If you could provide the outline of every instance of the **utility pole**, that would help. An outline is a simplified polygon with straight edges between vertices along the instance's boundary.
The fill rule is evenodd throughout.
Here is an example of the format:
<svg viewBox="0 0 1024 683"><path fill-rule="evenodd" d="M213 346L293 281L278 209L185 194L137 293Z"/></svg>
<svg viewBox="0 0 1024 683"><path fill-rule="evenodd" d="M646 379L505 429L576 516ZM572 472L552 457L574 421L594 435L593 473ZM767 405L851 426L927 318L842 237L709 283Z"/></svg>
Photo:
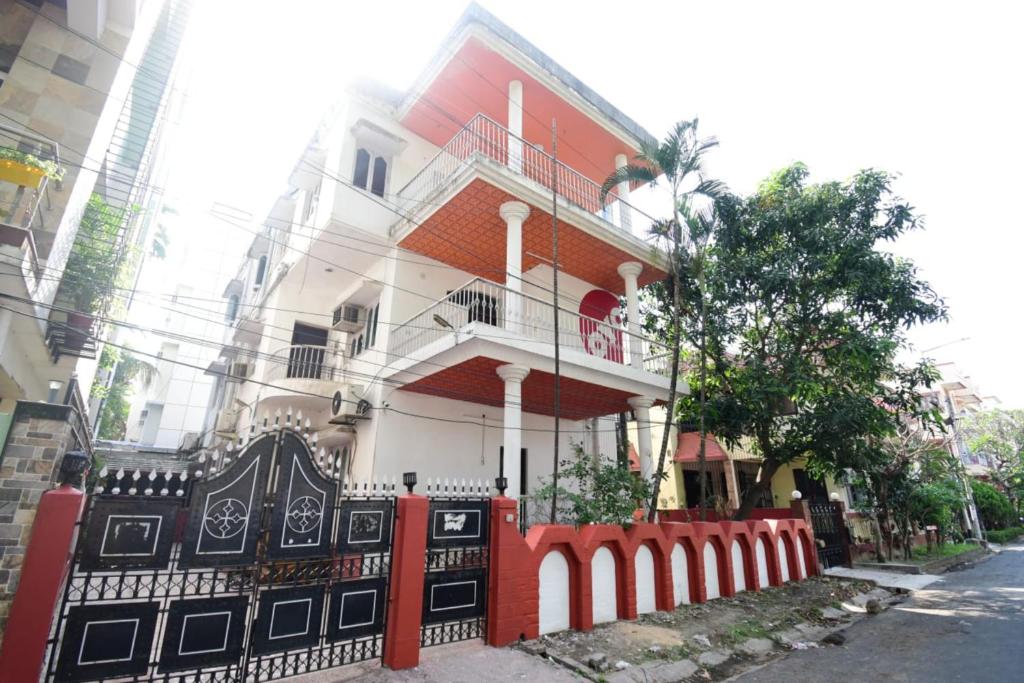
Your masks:
<svg viewBox="0 0 1024 683"><path fill-rule="evenodd" d="M559 267L557 202L558 180L557 141L557 121L553 117L552 122L552 248L554 323L553 327L554 335L554 438L553 461L553 490L550 523L555 525L557 512L558 488L560 427L560 380L559 305L558 272Z"/></svg>

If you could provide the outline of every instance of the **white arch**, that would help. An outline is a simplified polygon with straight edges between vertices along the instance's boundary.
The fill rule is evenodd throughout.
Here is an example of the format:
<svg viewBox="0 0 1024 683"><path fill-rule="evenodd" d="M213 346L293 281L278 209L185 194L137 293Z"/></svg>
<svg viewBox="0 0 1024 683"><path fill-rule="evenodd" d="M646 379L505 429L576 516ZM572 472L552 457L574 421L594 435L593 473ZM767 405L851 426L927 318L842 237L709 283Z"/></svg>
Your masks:
<svg viewBox="0 0 1024 683"><path fill-rule="evenodd" d="M762 539L758 537L755 544L755 553L758 575L759 586L763 589L769 587L770 583L765 545Z"/></svg>
<svg viewBox="0 0 1024 683"><path fill-rule="evenodd" d="M781 536L777 539L777 549L781 578L783 583L790 581L791 579L785 542Z"/></svg>
<svg viewBox="0 0 1024 683"><path fill-rule="evenodd" d="M734 539L731 548L732 570L734 589L736 593L742 592L746 590L746 582L745 569L742 550L738 541Z"/></svg>
<svg viewBox="0 0 1024 683"><path fill-rule="evenodd" d="M600 623L615 621L617 617L616 561L612 552L606 546L602 546L597 549L591 561L593 622Z"/></svg>
<svg viewBox="0 0 1024 683"><path fill-rule="evenodd" d="M547 553L540 566L539 575L539 634L551 633L568 629L570 625L569 613L570 587L568 562L563 554L555 549Z"/></svg>
<svg viewBox="0 0 1024 683"><path fill-rule="evenodd" d="M654 558L650 550L646 545L642 544L637 549L634 560L636 577L636 591L637 613L642 614L656 611Z"/></svg>
<svg viewBox="0 0 1024 683"><path fill-rule="evenodd" d="M677 606L681 604L689 604L691 600L689 590L688 564L686 554L681 544L675 543L670 557L673 580L673 584L674 604Z"/></svg>
<svg viewBox="0 0 1024 683"><path fill-rule="evenodd" d="M798 559L797 576L801 581L807 577L805 556L802 542L798 535L796 539L796 547Z"/></svg>
<svg viewBox="0 0 1024 683"><path fill-rule="evenodd" d="M721 596L718 572L718 565L717 552L714 546L711 542L705 542L703 553L703 558L705 578L705 587L707 600L717 599Z"/></svg>

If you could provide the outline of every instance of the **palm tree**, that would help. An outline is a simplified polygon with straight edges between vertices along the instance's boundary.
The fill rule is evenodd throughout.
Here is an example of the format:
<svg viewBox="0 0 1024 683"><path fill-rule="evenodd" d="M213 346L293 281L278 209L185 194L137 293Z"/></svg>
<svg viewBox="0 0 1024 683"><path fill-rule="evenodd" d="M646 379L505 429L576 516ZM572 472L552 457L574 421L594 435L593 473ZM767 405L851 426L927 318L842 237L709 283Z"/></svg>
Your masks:
<svg viewBox="0 0 1024 683"><path fill-rule="evenodd" d="M681 318L683 299L681 280L687 265L697 281L700 299L699 313L700 317L700 434L699 463L701 519L705 516L706 488L706 461L704 415L705 410L706 352L704 339L705 317L704 294L704 260L709 232L706 228L713 215L696 211L692 204L695 197L715 198L725 191L724 184L705 175L704 154L719 144L714 137L698 138L698 118L678 122L663 142L643 142L633 162L619 168L606 179L601 188L601 203L622 183L656 185L662 176L669 186L672 204L672 215L670 219L655 222L651 229L651 235L668 242L668 279L672 292L669 333L672 358L669 394L664 427L647 520L654 522L660 488L664 473L670 428L674 417L682 341Z"/></svg>

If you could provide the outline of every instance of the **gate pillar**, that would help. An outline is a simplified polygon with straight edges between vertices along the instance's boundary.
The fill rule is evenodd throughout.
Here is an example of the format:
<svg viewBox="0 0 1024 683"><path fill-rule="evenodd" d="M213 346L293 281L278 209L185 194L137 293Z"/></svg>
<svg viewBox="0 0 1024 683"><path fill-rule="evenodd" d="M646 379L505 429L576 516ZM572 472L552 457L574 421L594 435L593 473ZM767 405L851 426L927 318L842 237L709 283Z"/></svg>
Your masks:
<svg viewBox="0 0 1024 683"><path fill-rule="evenodd" d="M43 669L51 622L58 603L74 546L76 527L84 506L85 496L83 492L65 484L59 488L44 493L40 500L23 563L19 585L10 611L0 652L0 680L16 683L37 682Z"/></svg>
<svg viewBox="0 0 1024 683"><path fill-rule="evenodd" d="M389 599L382 663L392 669L414 668L419 662L420 639L422 618L426 546L429 502L426 497L413 494L404 494L397 499L397 504L390 578Z"/></svg>
<svg viewBox="0 0 1024 683"><path fill-rule="evenodd" d="M490 570L487 627L487 644L502 647L522 639L533 639L538 637L539 621L538 568L531 550L520 533L517 519L518 503L516 499L499 496L491 500Z"/></svg>

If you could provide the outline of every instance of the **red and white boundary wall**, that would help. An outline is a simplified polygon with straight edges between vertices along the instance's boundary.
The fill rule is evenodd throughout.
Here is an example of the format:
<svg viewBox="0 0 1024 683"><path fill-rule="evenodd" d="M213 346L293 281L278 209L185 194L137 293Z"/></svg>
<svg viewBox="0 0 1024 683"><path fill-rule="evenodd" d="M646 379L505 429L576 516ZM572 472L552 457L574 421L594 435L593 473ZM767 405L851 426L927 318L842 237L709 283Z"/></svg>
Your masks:
<svg viewBox="0 0 1024 683"><path fill-rule="evenodd" d="M616 525L567 526L545 525L531 527L525 538L519 532L516 500L499 496L491 500L490 550L486 640L495 647L562 629L590 630L596 622L635 618L641 613L671 609L684 602L701 602L745 590L754 591L817 574L817 553L807 518L752 520L743 522L639 523L625 530ZM14 599L0 653L0 682L35 683L42 672L50 627L70 565L77 525L86 499L81 491L64 486L43 494L24 561L21 583ZM397 500L383 664L396 670L418 665L429 499L408 493Z"/></svg>

